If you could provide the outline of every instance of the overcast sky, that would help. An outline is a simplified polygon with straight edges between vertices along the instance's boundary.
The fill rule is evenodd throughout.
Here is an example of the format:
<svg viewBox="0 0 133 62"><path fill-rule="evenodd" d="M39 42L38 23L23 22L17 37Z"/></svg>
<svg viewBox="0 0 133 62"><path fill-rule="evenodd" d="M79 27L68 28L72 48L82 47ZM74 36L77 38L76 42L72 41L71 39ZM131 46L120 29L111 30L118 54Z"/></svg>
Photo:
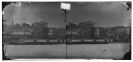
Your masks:
<svg viewBox="0 0 133 62"><path fill-rule="evenodd" d="M66 20L73 22L77 24L83 21L88 21L90 20L95 22L95 26L102 27L120 26L128 26L131 21L130 22L131 14L131 10L127 11L127 10L126 6L120 3L108 2L91 2L83 3L80 2L76 3L70 3L71 5L71 10L68 11L68 19ZM64 22L64 17L63 19L62 14L65 13L61 10L60 5L62 3L50 3L40 2L42 3L36 2L38 3L32 3L28 4L24 3L19 4L19 3L14 4L14 3L7 6L6 7L4 10L4 15L7 24L11 24L13 18L14 23L20 23L25 22L29 24L31 24L37 21L44 21L48 22L48 26L51 27L63 27L65 25Z"/></svg>

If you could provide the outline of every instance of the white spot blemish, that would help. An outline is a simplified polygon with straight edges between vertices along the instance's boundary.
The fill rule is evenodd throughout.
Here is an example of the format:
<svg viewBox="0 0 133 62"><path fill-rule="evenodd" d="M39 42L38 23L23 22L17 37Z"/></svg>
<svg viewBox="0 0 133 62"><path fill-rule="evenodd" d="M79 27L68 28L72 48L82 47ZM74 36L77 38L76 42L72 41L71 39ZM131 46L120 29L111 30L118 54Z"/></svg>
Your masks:
<svg viewBox="0 0 133 62"><path fill-rule="evenodd" d="M4 15L4 11L2 11L2 15Z"/></svg>
<svg viewBox="0 0 133 62"><path fill-rule="evenodd" d="M70 6L72 6L68 3L61 3L61 9L63 9L70 10Z"/></svg>
<svg viewBox="0 0 133 62"><path fill-rule="evenodd" d="M19 4L20 7L21 3L21 1Z"/></svg>
<svg viewBox="0 0 133 62"><path fill-rule="evenodd" d="M21 2L20 2L16 4L16 8L17 7L21 6Z"/></svg>

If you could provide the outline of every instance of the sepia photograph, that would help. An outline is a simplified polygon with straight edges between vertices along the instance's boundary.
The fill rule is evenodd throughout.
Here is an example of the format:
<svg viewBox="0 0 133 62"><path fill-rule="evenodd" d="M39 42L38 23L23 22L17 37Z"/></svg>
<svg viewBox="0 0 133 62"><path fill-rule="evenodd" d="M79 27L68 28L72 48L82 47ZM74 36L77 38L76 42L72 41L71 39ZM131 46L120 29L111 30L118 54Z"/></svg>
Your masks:
<svg viewBox="0 0 133 62"><path fill-rule="evenodd" d="M91 1L81 2L76 1L72 2L66 1L68 2L62 1L48 2L38 2L26 1L24 2L20 1L14 2L16 1L5 2L7 1L2 1L2 54L2 59L4 60L25 59L63 59L67 60L72 59L102 59L123 60L131 60L131 45L132 47L131 40L131 20L132 22L131 12L132 8L131 7L131 1L100 1L95 2Z"/></svg>

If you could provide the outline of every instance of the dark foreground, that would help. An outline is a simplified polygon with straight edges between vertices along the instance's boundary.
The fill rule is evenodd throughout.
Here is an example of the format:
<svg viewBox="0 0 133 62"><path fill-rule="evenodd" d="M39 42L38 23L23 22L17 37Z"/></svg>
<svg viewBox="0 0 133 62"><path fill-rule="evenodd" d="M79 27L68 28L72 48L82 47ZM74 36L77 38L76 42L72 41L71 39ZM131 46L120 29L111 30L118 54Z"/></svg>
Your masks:
<svg viewBox="0 0 133 62"><path fill-rule="evenodd" d="M93 59L122 59L127 52L128 52L130 47L130 43L116 43L100 44L80 44L72 43L70 44L54 44L52 45L48 44L38 45L40 44L32 45L34 44L30 45L13 45L5 44L4 47L5 56L11 59L20 59L25 58L23 59L32 58L59 58L78 58Z"/></svg>

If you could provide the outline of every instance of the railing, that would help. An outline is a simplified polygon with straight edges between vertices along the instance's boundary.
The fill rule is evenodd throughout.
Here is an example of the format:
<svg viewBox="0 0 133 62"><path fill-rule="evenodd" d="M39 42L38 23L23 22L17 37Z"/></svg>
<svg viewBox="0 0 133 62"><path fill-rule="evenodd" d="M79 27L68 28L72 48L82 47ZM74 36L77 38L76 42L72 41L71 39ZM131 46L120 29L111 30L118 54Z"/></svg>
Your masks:
<svg viewBox="0 0 133 62"><path fill-rule="evenodd" d="M22 40L14 40L4 41L5 44L70 44L74 43L81 44L98 44L105 43L103 44L118 42L116 43L121 42L129 42L132 40L128 39L129 40L125 39L127 40L119 39L121 40L107 39L24 39L26 40L20 39Z"/></svg>

